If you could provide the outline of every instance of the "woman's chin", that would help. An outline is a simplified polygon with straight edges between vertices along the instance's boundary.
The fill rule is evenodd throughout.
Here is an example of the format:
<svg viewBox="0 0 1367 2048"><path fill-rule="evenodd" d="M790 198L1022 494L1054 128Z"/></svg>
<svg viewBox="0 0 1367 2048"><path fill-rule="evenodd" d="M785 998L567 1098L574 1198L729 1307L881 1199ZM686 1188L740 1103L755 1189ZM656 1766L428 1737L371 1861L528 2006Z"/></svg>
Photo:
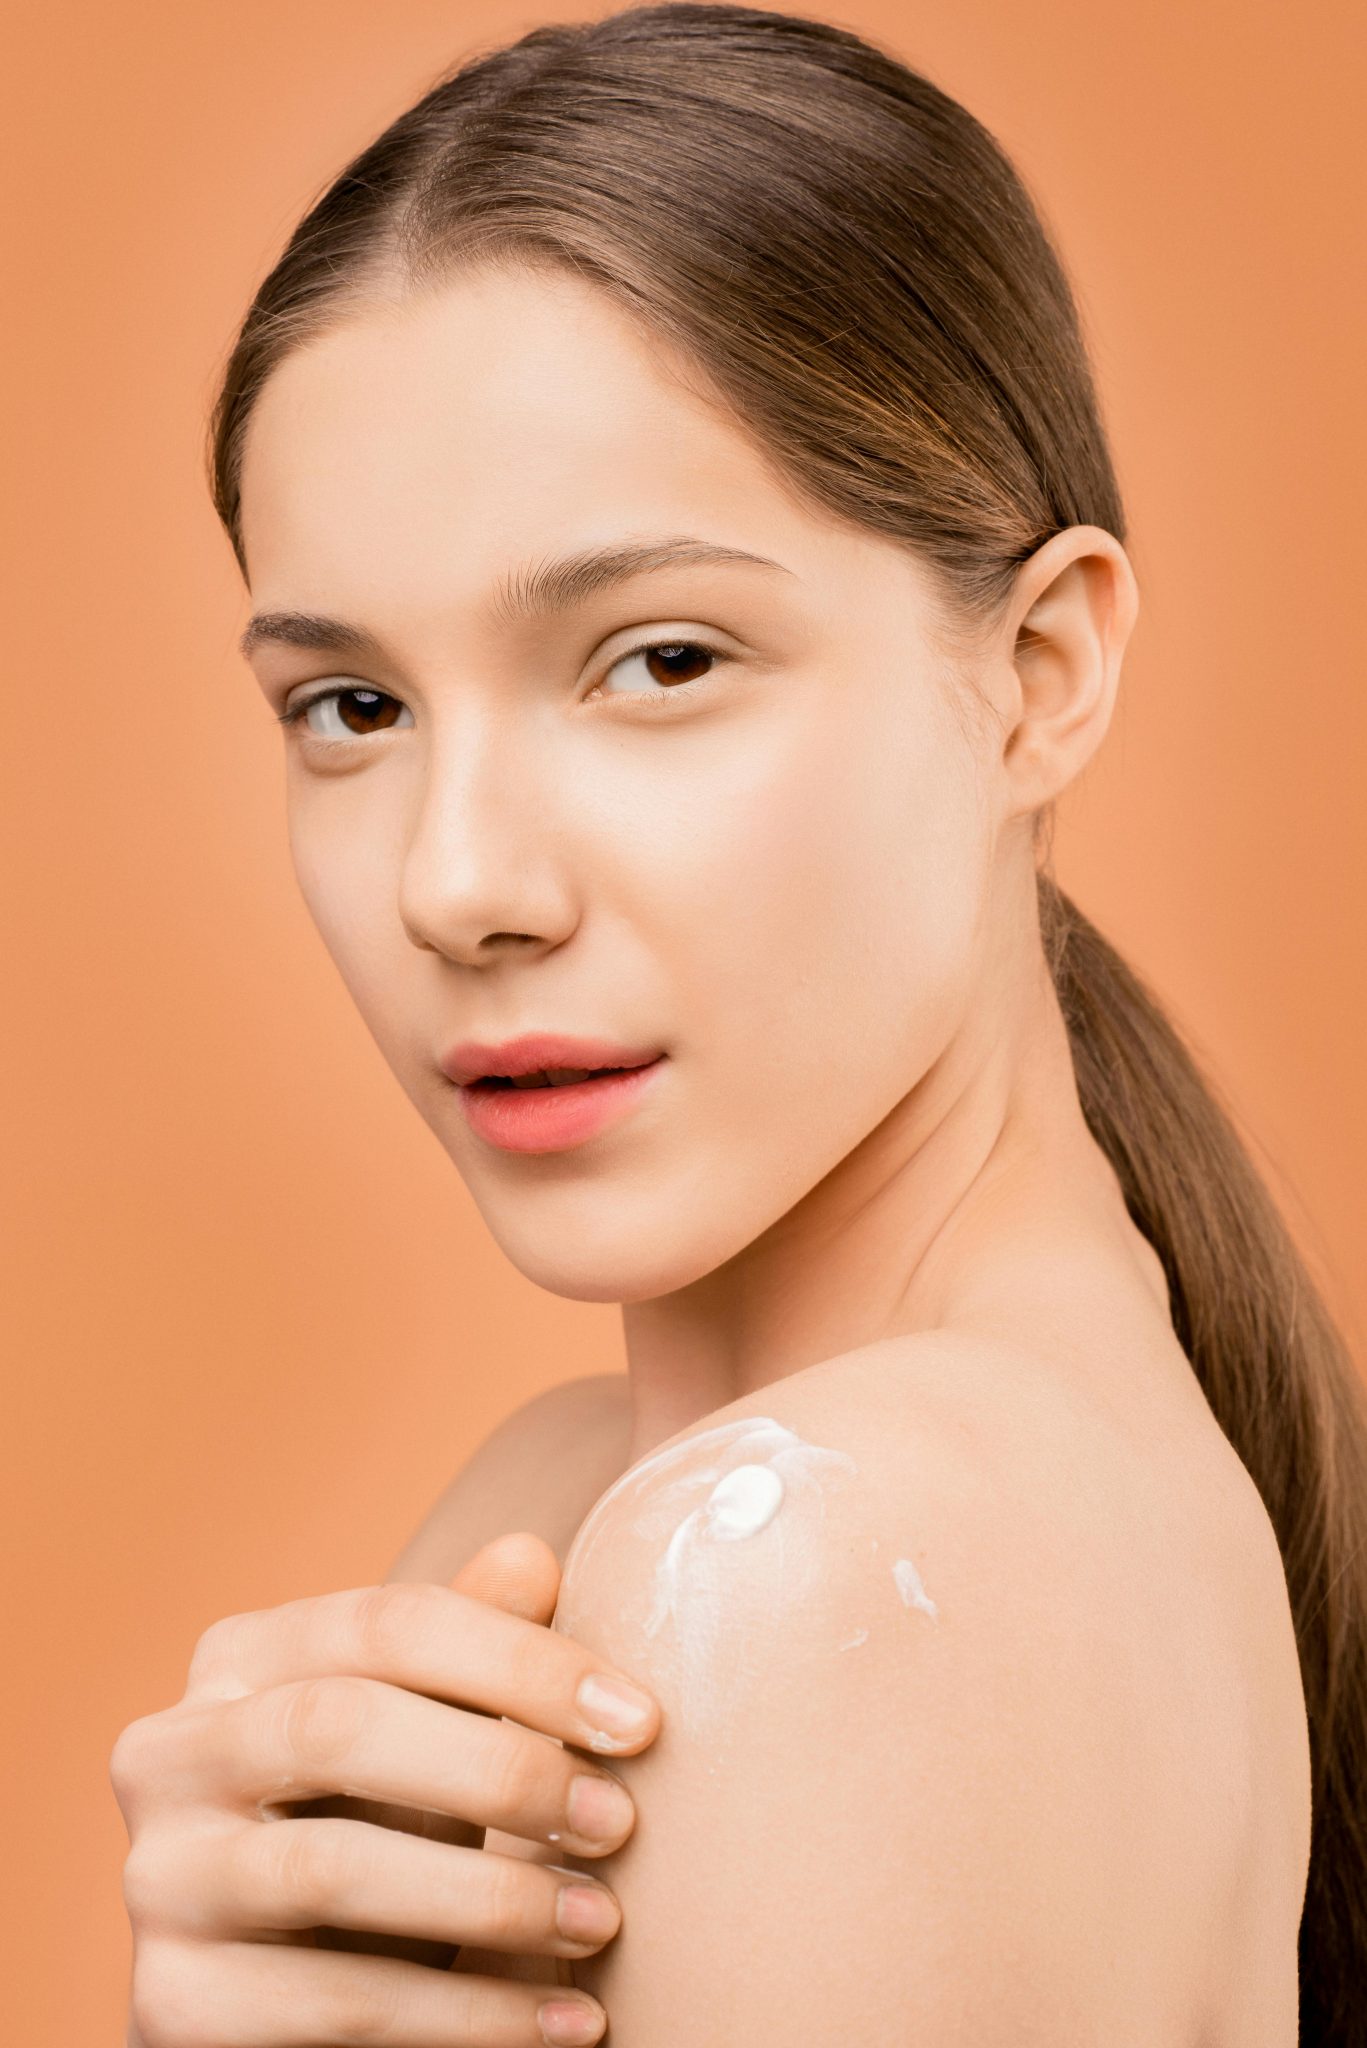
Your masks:
<svg viewBox="0 0 1367 2048"><path fill-rule="evenodd" d="M674 1293L714 1271L736 1247L719 1250L710 1242L691 1242L645 1227L638 1211L623 1216L617 1229L602 1226L591 1235L580 1229L537 1230L524 1215L504 1231L495 1216L485 1217L504 1255L528 1281L545 1291L572 1300L621 1304L655 1299Z"/></svg>
<svg viewBox="0 0 1367 2048"><path fill-rule="evenodd" d="M677 1291L711 1269L684 1267L677 1259L644 1261L625 1249L618 1258L603 1257L592 1261L580 1255L557 1256L544 1250L504 1245L503 1250L524 1277L544 1291L571 1300L620 1304L656 1299Z"/></svg>

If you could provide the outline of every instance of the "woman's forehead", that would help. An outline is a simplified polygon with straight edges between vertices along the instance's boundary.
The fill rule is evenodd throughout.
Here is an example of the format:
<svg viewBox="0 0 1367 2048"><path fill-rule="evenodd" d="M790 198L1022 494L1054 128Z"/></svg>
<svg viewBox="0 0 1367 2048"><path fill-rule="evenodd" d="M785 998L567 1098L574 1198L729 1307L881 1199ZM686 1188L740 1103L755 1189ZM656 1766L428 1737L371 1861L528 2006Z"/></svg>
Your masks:
<svg viewBox="0 0 1367 2048"><path fill-rule="evenodd" d="M626 532L726 532L755 520L794 529L802 514L750 437L673 375L663 354L613 304L579 284L513 275L459 281L443 291L358 312L289 354L267 378L246 432L242 472L243 531L251 557L310 549L367 525L369 546L466 548L474 538L520 556L529 547L559 552L590 535ZM738 543L768 552L757 531Z"/></svg>
<svg viewBox="0 0 1367 2048"><path fill-rule="evenodd" d="M764 468L760 451L715 400L710 403L681 379L665 346L628 318L606 295L578 282L510 271L458 278L440 290L354 307L326 330L291 350L266 379L247 431L243 473L327 451L329 459L433 469L447 474L478 464L486 484L517 469L519 487L535 490L539 473L570 463L591 466L597 459L691 473L699 451L737 471Z"/></svg>
<svg viewBox="0 0 1367 2048"><path fill-rule="evenodd" d="M892 565L900 577L915 573L904 551L801 501L751 434L679 375L676 358L601 293L576 279L510 270L462 276L443 288L358 309L284 358L266 381L247 430L242 471L242 532L255 602L321 605L322 591L490 589L515 566L637 537L684 536L781 562L811 589L828 587L844 598Z"/></svg>

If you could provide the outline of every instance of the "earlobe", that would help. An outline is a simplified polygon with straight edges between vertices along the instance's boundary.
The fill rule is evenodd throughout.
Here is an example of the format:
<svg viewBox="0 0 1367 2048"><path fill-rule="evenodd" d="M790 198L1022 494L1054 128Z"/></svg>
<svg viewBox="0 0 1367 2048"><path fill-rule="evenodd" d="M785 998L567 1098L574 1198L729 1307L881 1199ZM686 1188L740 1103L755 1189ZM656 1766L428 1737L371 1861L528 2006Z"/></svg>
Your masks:
<svg viewBox="0 0 1367 2048"><path fill-rule="evenodd" d="M1114 536L1095 526L1076 526L1055 535L1024 563L1018 578L1018 600L1005 627L1013 635L1011 659L1019 695L1019 717L1007 741L1004 760L1017 810L1023 814L1051 801L1081 772L1103 741L1113 713L1123 655L1138 609L1138 589L1127 555Z"/></svg>

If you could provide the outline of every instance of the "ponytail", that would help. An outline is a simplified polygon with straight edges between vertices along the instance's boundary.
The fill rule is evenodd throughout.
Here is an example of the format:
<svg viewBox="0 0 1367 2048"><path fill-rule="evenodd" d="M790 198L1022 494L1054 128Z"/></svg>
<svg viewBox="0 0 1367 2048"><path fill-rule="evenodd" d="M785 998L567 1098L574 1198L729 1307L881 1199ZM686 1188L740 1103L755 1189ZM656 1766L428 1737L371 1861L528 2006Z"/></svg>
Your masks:
<svg viewBox="0 0 1367 2048"><path fill-rule="evenodd" d="M1258 1488L1280 1545L1299 1653L1312 1762L1312 1844L1299 1940L1301 2048L1340 2048L1367 2040L1367 1397L1350 1356L1233 1124L1159 1005L1104 937L1049 876L1039 873L1043 942L1069 1034L1084 1116L1119 1178L1131 1217L1156 1250L1166 1273L1174 1328L1219 1425Z"/></svg>

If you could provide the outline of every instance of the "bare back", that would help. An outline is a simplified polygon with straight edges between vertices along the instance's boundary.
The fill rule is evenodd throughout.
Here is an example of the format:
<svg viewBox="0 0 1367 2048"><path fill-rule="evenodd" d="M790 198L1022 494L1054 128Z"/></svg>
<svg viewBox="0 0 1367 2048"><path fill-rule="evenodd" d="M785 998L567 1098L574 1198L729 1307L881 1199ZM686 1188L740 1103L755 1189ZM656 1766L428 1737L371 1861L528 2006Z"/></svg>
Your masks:
<svg viewBox="0 0 1367 2048"><path fill-rule="evenodd" d="M1172 1983L1171 2007L1156 1999L1151 2018L1117 2014L1110 2038L1166 2048L1293 2048L1297 2037L1297 1937L1310 1845L1310 1756L1294 1629L1276 1536L1255 1485L1216 1422L1171 1330L1137 1315L1113 1345L1115 1368L1092 1381L1056 1370L1059 1334L1052 1328L1048 1348L968 1346L947 1371L912 1372L916 1392L976 1431L1051 1504L1062 1556L1072 1544L1091 1552L1090 1599L1073 1612L1113 1676L1117 1706L1095 1730L1118 1795L1110 1812L1119 1837L1159 1845L1142 1895L1154 1987ZM1040 1633L1051 1627L1051 1588L1041 1576Z"/></svg>

